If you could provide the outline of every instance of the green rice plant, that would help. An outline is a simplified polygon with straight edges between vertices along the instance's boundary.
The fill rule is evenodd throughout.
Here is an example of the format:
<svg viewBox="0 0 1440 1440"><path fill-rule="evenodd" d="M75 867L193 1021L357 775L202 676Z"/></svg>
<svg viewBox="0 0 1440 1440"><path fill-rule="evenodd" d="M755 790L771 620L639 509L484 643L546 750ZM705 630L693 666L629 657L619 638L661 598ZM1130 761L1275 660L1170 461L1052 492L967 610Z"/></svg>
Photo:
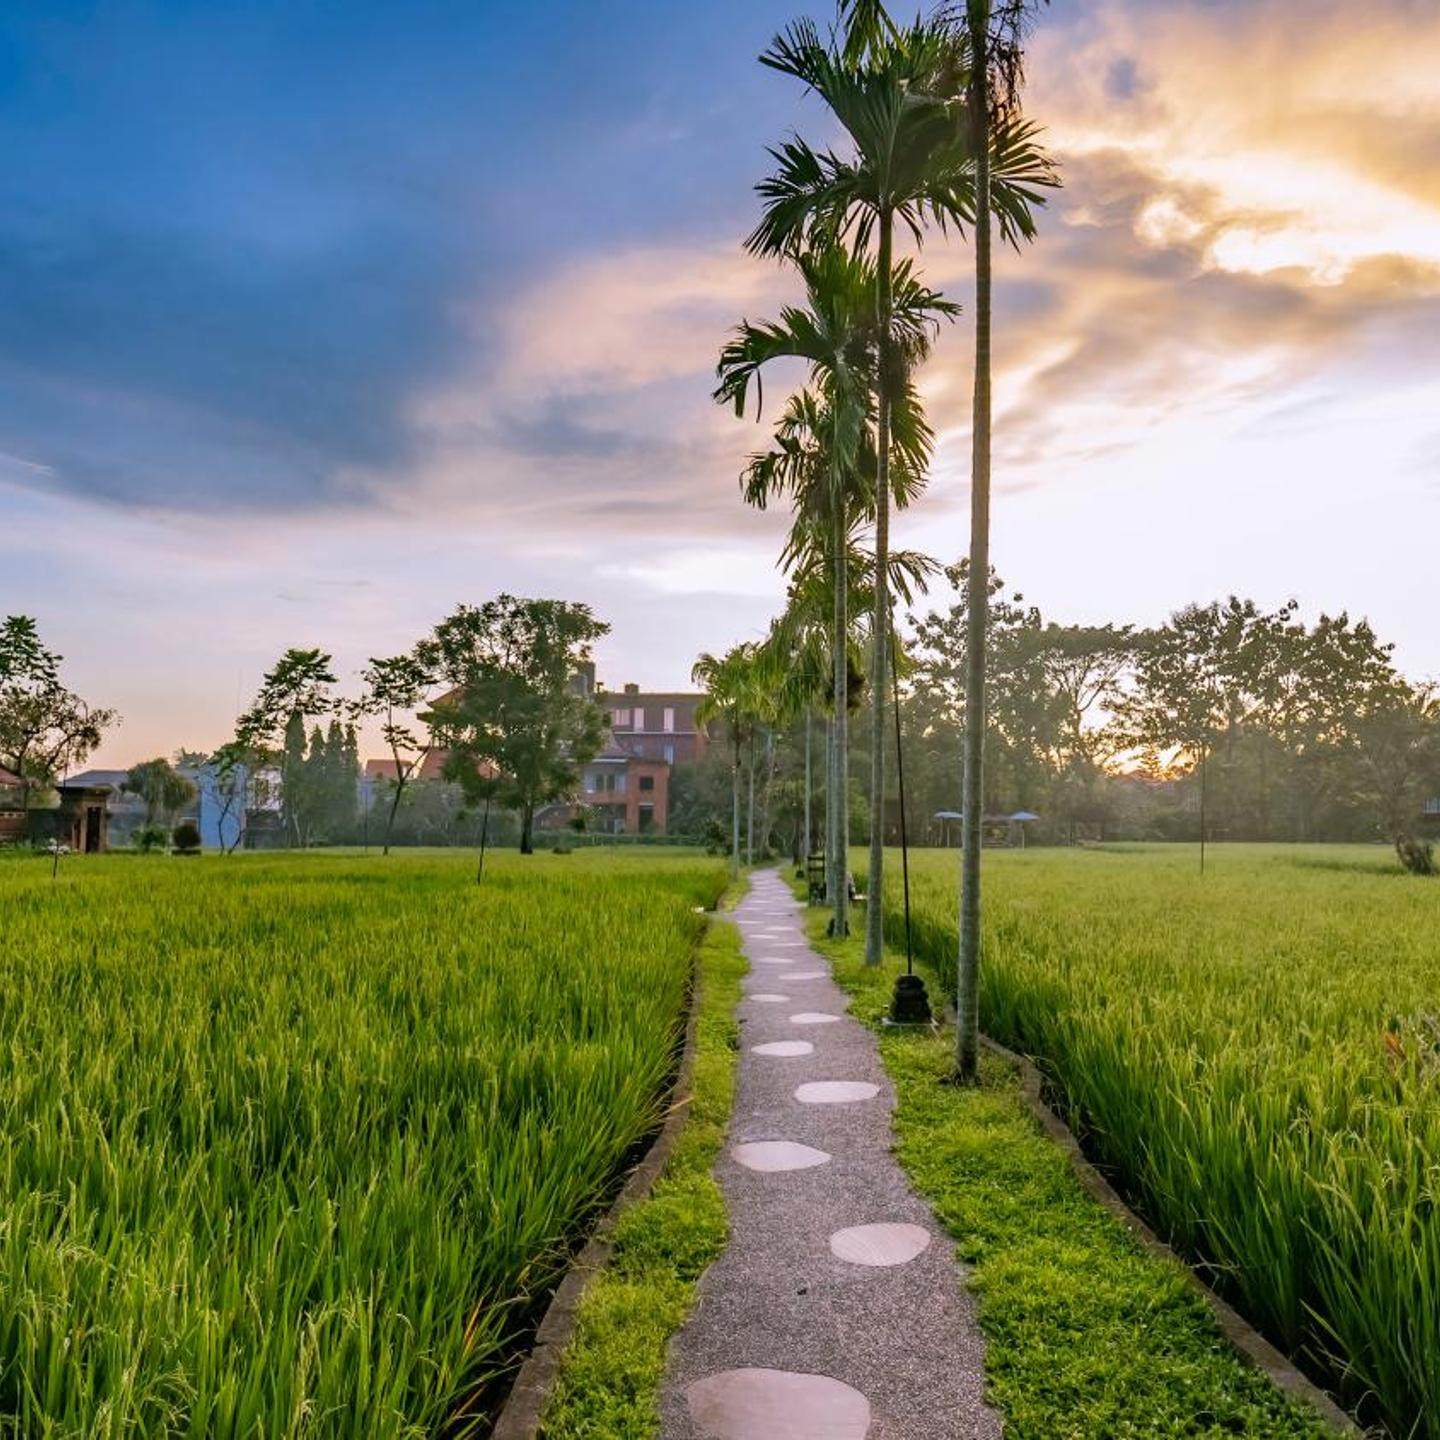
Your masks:
<svg viewBox="0 0 1440 1440"><path fill-rule="evenodd" d="M681 1027L700 915L724 887L723 864L687 855L499 856L476 887L467 856L306 854L161 864L123 857L69 859L54 882L45 866L8 866L0 877L0 1433L30 1436L417 1436L481 1426L494 1382L624 1161L653 1125Z"/></svg>
<svg viewBox="0 0 1440 1440"><path fill-rule="evenodd" d="M1347 1402L1398 1435L1440 1440L1440 1052L1434 1015L1440 1007L1440 887L1403 875L1386 852L1359 847L1217 846L1202 877L1188 846L987 853L982 1025L995 1038L1036 1057L1053 1087L1053 1097L1094 1157L1165 1236L1275 1340L1332 1383ZM917 948L953 988L957 865L954 853L921 852L910 860ZM904 943L899 887L884 896L892 943Z"/></svg>

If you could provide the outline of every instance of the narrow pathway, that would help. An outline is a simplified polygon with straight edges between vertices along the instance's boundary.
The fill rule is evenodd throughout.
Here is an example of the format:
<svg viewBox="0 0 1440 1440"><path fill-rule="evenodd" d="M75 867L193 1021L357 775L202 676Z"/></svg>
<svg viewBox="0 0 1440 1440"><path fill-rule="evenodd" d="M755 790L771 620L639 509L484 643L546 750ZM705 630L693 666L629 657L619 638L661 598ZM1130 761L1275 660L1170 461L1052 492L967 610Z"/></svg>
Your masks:
<svg viewBox="0 0 1440 1440"><path fill-rule="evenodd" d="M665 1440L997 1440L1002 1427L982 1400L982 1341L952 1246L891 1155L891 1090L870 1031L844 1014L846 998L804 936L799 903L775 872L763 872L736 913L751 964L741 1008L741 1049L729 1143L715 1170L726 1197L733 1232L727 1250L703 1277L697 1307L671 1346L661 1399Z"/></svg>

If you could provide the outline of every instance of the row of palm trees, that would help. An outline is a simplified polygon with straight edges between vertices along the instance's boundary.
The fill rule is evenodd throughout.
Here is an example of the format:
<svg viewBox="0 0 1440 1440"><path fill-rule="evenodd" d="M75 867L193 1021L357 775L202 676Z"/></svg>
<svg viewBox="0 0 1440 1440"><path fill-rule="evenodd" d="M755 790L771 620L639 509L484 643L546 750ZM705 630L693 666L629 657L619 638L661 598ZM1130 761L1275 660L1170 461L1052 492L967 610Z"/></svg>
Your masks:
<svg viewBox="0 0 1440 1440"><path fill-rule="evenodd" d="M990 442L990 255L992 232L1015 247L1035 234L1034 214L1056 174L1017 102L1028 0L967 0L902 26L879 0L842 0L837 24L825 35L808 19L787 26L761 57L762 63L797 80L822 101L844 142L822 149L793 136L771 150L776 170L757 186L763 215L745 243L751 252L793 266L804 286L804 304L784 307L775 321L740 324L721 352L715 398L744 416L752 398L760 418L763 374L776 360L804 363L806 384L787 398L769 446L752 456L740 480L748 504L788 501L793 519L780 559L790 581L786 609L765 642L699 661L695 675L736 748L733 860L739 857L739 751L742 733L762 705L775 716L828 709L826 856L832 934L848 934L849 716L868 660L871 749L865 959L878 965L883 953L885 726L895 595L907 601L935 567L925 556L891 549L889 516L923 494L934 438L914 379L944 324L955 321L960 307L925 283L912 256L896 256L897 236L918 254L934 231L973 236L976 268L971 575L981 579L971 600L967 713L983 717ZM968 1078L975 1072L982 724L967 725L964 764L965 855L961 904L958 1069Z"/></svg>

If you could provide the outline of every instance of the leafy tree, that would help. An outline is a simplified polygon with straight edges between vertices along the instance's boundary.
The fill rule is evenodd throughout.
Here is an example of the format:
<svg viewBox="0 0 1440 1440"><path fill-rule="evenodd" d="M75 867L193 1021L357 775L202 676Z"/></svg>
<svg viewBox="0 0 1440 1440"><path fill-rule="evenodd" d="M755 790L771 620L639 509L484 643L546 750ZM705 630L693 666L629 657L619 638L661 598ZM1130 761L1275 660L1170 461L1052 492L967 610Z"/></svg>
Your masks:
<svg viewBox="0 0 1440 1440"><path fill-rule="evenodd" d="M144 826L149 827L156 823L157 815L163 815L168 825L180 808L196 797L197 787L191 780L180 774L169 761L161 756L133 766L126 774L121 786L122 792L134 794L144 800L145 808Z"/></svg>
<svg viewBox="0 0 1440 1440"><path fill-rule="evenodd" d="M1413 687L1399 680L1359 719L1355 734L1359 794L1377 812L1384 833L1393 845L1403 867L1415 874L1435 874L1432 846L1415 831L1422 804L1440 788L1440 703L1432 687Z"/></svg>
<svg viewBox="0 0 1440 1440"><path fill-rule="evenodd" d="M504 594L480 606L461 605L422 642L416 653L429 673L453 688L418 717L431 729L436 745L446 748L445 776L460 784L470 804L497 802L516 810L521 817L520 852L533 854L533 822L537 807L572 795L582 766L599 751L604 732L603 712L593 700L577 692L572 678L590 659L594 642L610 630L584 605L549 599L524 599Z"/></svg>
<svg viewBox="0 0 1440 1440"><path fill-rule="evenodd" d="M0 764L20 778L23 805L28 809L35 786L51 785L63 770L83 762L101 742L105 730L120 721L114 709L92 707L60 680L60 656L48 650L40 640L34 619L13 614L0 623Z"/></svg>
<svg viewBox="0 0 1440 1440"><path fill-rule="evenodd" d="M237 722L235 742L263 764L279 767L285 829L292 842L303 847L310 841L313 817L313 772L307 771L306 721L332 713L337 705L330 688L336 682L331 656L319 649L303 649L291 647L264 677L255 701Z"/></svg>
<svg viewBox="0 0 1440 1440"><path fill-rule="evenodd" d="M381 734L391 754L394 770L384 836L383 853L388 855L396 816L407 786L423 766L431 748L428 736L421 736L404 718L423 708L434 685L434 677L415 652L383 658L372 658L362 674L364 690L357 707L357 714L378 716L381 720Z"/></svg>
<svg viewBox="0 0 1440 1440"><path fill-rule="evenodd" d="M222 853L231 855L244 839L247 806L252 778L258 767L258 759L254 751L237 739L224 744L212 754L200 772L200 785L208 791L216 806L217 834Z"/></svg>

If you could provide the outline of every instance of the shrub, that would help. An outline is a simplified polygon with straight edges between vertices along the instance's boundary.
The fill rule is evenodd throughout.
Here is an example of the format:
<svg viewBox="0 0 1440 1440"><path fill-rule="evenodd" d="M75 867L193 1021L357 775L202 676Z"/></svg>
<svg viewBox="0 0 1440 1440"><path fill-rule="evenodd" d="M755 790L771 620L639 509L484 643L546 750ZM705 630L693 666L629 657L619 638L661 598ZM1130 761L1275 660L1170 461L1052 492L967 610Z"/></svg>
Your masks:
<svg viewBox="0 0 1440 1440"><path fill-rule="evenodd" d="M183 855L195 855L201 852L201 837L198 827L194 821L186 820L176 826L171 837L172 845L175 853Z"/></svg>
<svg viewBox="0 0 1440 1440"><path fill-rule="evenodd" d="M148 854L164 851L169 840L169 833L165 827L157 825L142 825L135 830L132 837L132 844L139 853Z"/></svg>
<svg viewBox="0 0 1440 1440"><path fill-rule="evenodd" d="M1396 850L1401 863L1406 870L1413 874L1430 876L1436 873L1433 846L1429 841L1422 839L1404 839L1396 842Z"/></svg>

